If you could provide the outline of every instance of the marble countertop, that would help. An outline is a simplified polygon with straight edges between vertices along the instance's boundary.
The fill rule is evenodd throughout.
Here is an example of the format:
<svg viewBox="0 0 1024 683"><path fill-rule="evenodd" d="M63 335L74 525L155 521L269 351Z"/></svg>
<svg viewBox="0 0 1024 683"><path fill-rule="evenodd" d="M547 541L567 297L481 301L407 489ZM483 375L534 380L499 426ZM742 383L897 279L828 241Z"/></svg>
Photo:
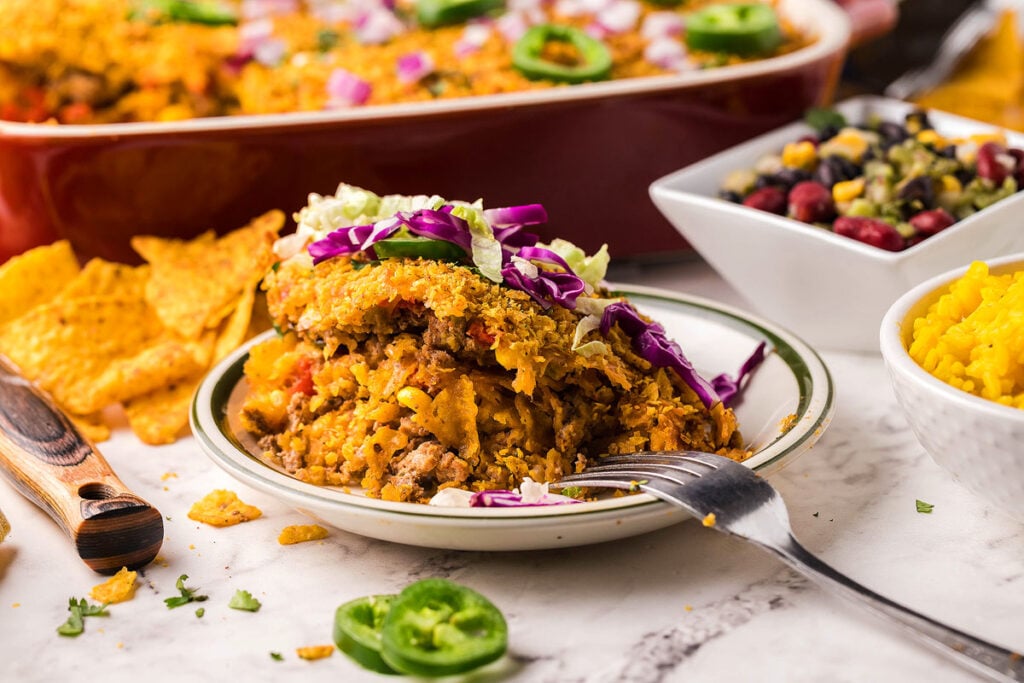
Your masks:
<svg viewBox="0 0 1024 683"><path fill-rule="evenodd" d="M0 505L14 528L0 548L0 681L164 680L331 681L391 680L364 671L340 653L311 663L295 656L296 647L330 643L334 607L365 594L396 592L415 579L439 575L470 585L489 597L504 611L510 627L510 656L472 677L474 681L598 682L725 681L973 681L975 677L906 637L900 630L824 592L761 551L690 521L630 539L579 548L505 553L446 551L389 544L334 530L322 541L282 547L275 539L283 526L310 522L287 505L238 483L212 464L190 438L167 447L145 447L123 430L99 447L126 484L165 514L165 538L158 560L142 571L134 600L110 606L110 617L87 619L85 633L76 638L60 637L54 629L67 618L67 598L86 596L103 578L89 570L51 519L0 479ZM836 417L820 442L770 479L786 499L795 533L810 550L841 571L882 594L962 630L1018 650L1024 650L1024 527L960 487L921 449L896 405L882 361L878 356L822 352L838 388ZM700 260L683 259L677 262L620 267L609 275L616 281L665 287L750 308ZM189 506L214 488L229 488L264 512L259 520L218 530L187 519ZM202 619L189 607L168 611L162 599L176 594L175 581L182 573L208 597ZM247 589L263 603L256 614L229 609L226 604L237 589ZM916 512L916 498L934 504L931 515Z"/></svg>

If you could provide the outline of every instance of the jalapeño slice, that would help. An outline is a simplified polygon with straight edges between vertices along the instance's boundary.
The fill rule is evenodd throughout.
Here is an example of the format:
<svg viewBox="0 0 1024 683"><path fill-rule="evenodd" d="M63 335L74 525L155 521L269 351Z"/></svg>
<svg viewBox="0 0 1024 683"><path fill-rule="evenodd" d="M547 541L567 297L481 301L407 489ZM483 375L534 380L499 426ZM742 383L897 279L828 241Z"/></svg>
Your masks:
<svg viewBox="0 0 1024 683"><path fill-rule="evenodd" d="M466 252L459 246L450 242L420 237L392 237L375 243L373 248L377 258L421 258L433 260L460 260L466 256Z"/></svg>
<svg viewBox="0 0 1024 683"><path fill-rule="evenodd" d="M472 590L444 579L432 578L410 584L395 598L385 619L381 636L383 661L394 669L406 674L422 676L446 676L465 672L495 661L503 655L507 647L508 628L502 613L487 598Z"/></svg>
<svg viewBox="0 0 1024 683"><path fill-rule="evenodd" d="M433 28L446 25L459 24L501 8L504 6L504 0L416 0L416 14L418 23L422 26L429 28Z"/></svg>
<svg viewBox="0 0 1024 683"><path fill-rule="evenodd" d="M743 4L723 4L711 5L688 16L686 20L686 44L690 49L744 55L770 52L779 46L783 40L776 12L770 5L759 3Z"/></svg>
<svg viewBox="0 0 1024 683"><path fill-rule="evenodd" d="M238 25L238 16L231 7L217 0L141 0L131 14L130 19L138 19L158 23L164 22L193 23L213 26Z"/></svg>
<svg viewBox="0 0 1024 683"><path fill-rule="evenodd" d="M612 65L612 56L607 46L578 28L556 24L542 24L530 28L514 45L512 55L513 66L529 80L547 80L572 84L604 80L610 77ZM566 43L578 56L572 61L557 61L545 54L550 43Z"/></svg>
<svg viewBox="0 0 1024 683"><path fill-rule="evenodd" d="M367 669L382 673L393 674L397 672L383 661L381 654L381 631L385 618L396 595L374 595L356 599L339 606L335 613L333 633L334 640L339 649Z"/></svg>

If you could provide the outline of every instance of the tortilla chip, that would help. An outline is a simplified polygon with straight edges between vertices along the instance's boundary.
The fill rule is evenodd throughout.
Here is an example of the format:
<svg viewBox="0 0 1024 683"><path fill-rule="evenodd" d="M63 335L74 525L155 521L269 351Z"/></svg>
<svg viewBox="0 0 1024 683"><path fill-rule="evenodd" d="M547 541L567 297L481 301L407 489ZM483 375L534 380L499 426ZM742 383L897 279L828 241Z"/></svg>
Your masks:
<svg viewBox="0 0 1024 683"><path fill-rule="evenodd" d="M254 286L243 291L242 295L230 317L223 323L214 348L212 363L216 363L240 345L247 337L250 327L256 293L255 284Z"/></svg>
<svg viewBox="0 0 1024 683"><path fill-rule="evenodd" d="M125 401L166 387L170 384L197 374L206 369L206 358L197 358L197 354L190 345L176 340L161 340L129 357L113 359L91 387L90 404L99 409L111 404Z"/></svg>
<svg viewBox="0 0 1024 683"><path fill-rule="evenodd" d="M98 443L109 439L111 434L111 427L104 422L102 413L94 413L90 415L77 415L67 414L70 420L88 440L94 443Z"/></svg>
<svg viewBox="0 0 1024 683"><path fill-rule="evenodd" d="M54 302L37 307L0 328L0 351L16 364L24 376L37 384L73 413L88 414L105 407L95 404L93 386L114 360L131 356L156 341L163 332L160 321L145 302L109 297L96 297L69 301Z"/></svg>
<svg viewBox="0 0 1024 683"><path fill-rule="evenodd" d="M55 299L59 301L98 296L108 296L128 299L143 300L150 269L148 265L134 266L94 258L87 263L73 280L64 287Z"/></svg>
<svg viewBox="0 0 1024 683"><path fill-rule="evenodd" d="M263 513L257 508L244 503L238 498L237 494L229 490L217 489L208 494L201 500L193 504L188 514L189 519L220 527L229 526L259 518Z"/></svg>
<svg viewBox="0 0 1024 683"><path fill-rule="evenodd" d="M132 238L132 246L153 267L146 289L146 296L165 325L187 339L196 339L205 328L215 327L234 310L233 304L247 286L261 277L275 260L271 247L284 223L284 213L275 210L256 218L247 225L218 239L209 232L192 241L186 241L149 237Z"/></svg>
<svg viewBox="0 0 1024 683"><path fill-rule="evenodd" d="M173 383L149 393L126 401L124 407L131 428L138 438L146 444L157 445L173 443L188 427L189 409L193 395L202 378L200 374Z"/></svg>
<svg viewBox="0 0 1024 683"><path fill-rule="evenodd" d="M36 306L50 301L79 273L80 267L68 241L58 241L53 244L32 249L0 265L0 325L21 316Z"/></svg>

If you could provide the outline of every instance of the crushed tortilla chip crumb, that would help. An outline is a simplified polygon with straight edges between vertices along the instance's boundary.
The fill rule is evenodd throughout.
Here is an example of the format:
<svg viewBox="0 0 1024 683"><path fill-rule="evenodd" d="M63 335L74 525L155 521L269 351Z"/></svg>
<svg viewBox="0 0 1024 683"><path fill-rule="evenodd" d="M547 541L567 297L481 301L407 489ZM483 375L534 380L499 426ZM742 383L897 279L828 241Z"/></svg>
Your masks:
<svg viewBox="0 0 1024 683"><path fill-rule="evenodd" d="M96 602L111 604L131 600L135 595L137 572L128 570L127 567L122 567L118 572L105 582L97 585L91 589L90 595Z"/></svg>
<svg viewBox="0 0 1024 683"><path fill-rule="evenodd" d="M233 491L219 489L213 491L192 506L188 514L190 519L218 527L230 526L259 518L263 514L257 507L244 504Z"/></svg>
<svg viewBox="0 0 1024 683"><path fill-rule="evenodd" d="M178 478L177 473L173 472L166 472L161 475L161 481L166 481L172 478Z"/></svg>
<svg viewBox="0 0 1024 683"><path fill-rule="evenodd" d="M295 650L299 658L311 661L328 657L332 655L334 650L334 645L318 645L312 646L299 647Z"/></svg>
<svg viewBox="0 0 1024 683"><path fill-rule="evenodd" d="M329 535L327 529L317 524L310 525L293 525L283 528L278 538L279 545L287 545L326 538Z"/></svg>
<svg viewBox="0 0 1024 683"><path fill-rule="evenodd" d="M702 524L706 527L714 527L716 523L716 515L713 513L709 513L702 519Z"/></svg>

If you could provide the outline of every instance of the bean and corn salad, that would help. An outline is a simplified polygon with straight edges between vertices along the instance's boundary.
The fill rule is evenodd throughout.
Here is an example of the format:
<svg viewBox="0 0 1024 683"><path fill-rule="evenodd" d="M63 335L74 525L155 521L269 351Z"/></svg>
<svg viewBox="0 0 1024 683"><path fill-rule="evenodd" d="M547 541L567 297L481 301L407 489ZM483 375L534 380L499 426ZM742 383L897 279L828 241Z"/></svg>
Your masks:
<svg viewBox="0 0 1024 683"><path fill-rule="evenodd" d="M318 110L500 93L604 80L680 73L770 57L791 51L811 42L777 13L771 0L741 3L700 0L6 0L0 13L0 119L31 122L86 123L181 120L197 117Z"/></svg>
<svg viewBox="0 0 1024 683"><path fill-rule="evenodd" d="M809 111L805 120L816 132L786 144L780 153L764 156L750 169L739 169L726 176L718 192L721 198L804 222L894 253L907 249L1021 189L1024 184L1024 150L1009 147L1002 132L948 139L933 127L925 110L913 110L900 122L872 118L855 126L834 110L818 109Z"/></svg>

